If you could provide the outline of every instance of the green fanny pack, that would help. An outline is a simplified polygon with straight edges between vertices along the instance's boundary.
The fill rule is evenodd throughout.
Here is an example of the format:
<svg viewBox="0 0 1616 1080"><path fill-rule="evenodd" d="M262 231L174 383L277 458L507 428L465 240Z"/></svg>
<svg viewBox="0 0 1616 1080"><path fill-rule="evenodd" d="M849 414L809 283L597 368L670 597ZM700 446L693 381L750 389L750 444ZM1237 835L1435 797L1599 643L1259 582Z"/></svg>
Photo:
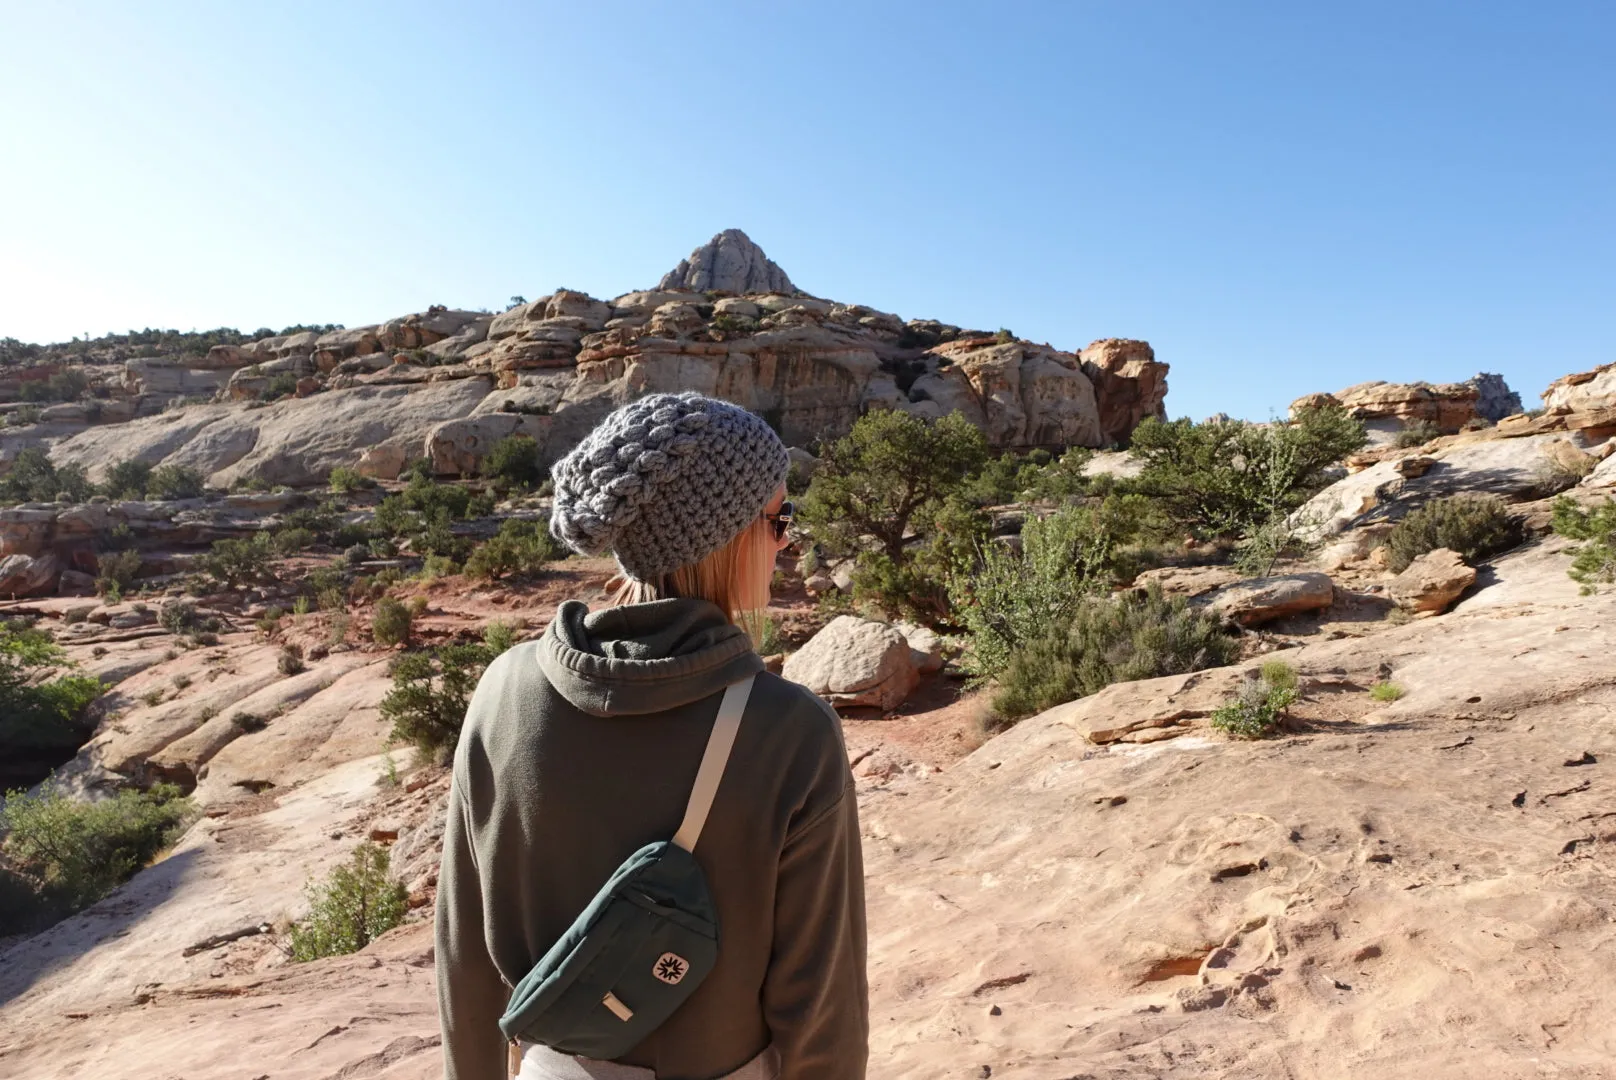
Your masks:
<svg viewBox="0 0 1616 1080"><path fill-rule="evenodd" d="M508 1007L498 1023L506 1038L542 1044L565 1053L603 1060L621 1057L662 1024L694 992L716 963L719 940L717 912L705 876L692 854L719 786L754 680L755 675L726 688L691 791L683 822L673 839L646 845L623 862L572 925L512 991Z"/></svg>

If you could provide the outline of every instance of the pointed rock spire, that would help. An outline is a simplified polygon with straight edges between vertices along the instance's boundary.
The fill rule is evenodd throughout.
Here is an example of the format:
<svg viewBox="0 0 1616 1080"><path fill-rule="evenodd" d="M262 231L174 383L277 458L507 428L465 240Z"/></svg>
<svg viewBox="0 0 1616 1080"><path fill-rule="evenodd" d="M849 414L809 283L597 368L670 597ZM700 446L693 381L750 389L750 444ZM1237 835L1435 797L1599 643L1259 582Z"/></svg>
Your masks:
<svg viewBox="0 0 1616 1080"><path fill-rule="evenodd" d="M795 289L785 272L775 263L740 229L728 229L718 234L663 277L658 287L665 290L720 291L738 294L763 293L795 293Z"/></svg>

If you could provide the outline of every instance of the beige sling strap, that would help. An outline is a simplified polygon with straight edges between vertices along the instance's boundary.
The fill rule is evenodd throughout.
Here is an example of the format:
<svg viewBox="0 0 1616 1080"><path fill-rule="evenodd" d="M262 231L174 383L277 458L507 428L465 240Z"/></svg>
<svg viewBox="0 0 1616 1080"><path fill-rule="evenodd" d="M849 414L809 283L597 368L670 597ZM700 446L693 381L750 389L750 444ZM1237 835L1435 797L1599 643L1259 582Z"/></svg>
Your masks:
<svg viewBox="0 0 1616 1080"><path fill-rule="evenodd" d="M725 691L695 779L682 823L672 842L686 851L693 851L703 829L725 769L755 679L755 674L728 687Z"/></svg>

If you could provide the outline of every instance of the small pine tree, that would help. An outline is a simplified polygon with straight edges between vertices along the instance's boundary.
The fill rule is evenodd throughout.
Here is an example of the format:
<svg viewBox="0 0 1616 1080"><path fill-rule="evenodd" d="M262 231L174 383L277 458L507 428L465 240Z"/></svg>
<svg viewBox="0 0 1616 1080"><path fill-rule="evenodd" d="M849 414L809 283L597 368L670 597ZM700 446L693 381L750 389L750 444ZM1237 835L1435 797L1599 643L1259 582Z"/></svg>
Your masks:
<svg viewBox="0 0 1616 1080"><path fill-rule="evenodd" d="M408 906L406 887L389 877L389 855L387 849L368 841L358 846L347 862L336 867L323 883L308 885L309 915L291 928L290 947L293 961L301 962L356 952L402 921Z"/></svg>

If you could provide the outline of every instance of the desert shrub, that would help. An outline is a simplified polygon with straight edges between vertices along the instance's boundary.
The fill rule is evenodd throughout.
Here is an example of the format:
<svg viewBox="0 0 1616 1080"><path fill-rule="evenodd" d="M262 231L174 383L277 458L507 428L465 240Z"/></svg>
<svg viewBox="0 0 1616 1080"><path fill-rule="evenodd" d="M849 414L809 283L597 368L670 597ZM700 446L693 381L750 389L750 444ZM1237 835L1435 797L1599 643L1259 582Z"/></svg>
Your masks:
<svg viewBox="0 0 1616 1080"><path fill-rule="evenodd" d="M498 620L494 620L485 625L482 637L485 646L492 650L492 655L496 656L508 650L516 644L515 629L511 624Z"/></svg>
<svg viewBox="0 0 1616 1080"><path fill-rule="evenodd" d="M101 492L114 499L140 499L144 497L153 472L153 466L136 458L117 462L107 468L100 488Z"/></svg>
<svg viewBox="0 0 1616 1080"><path fill-rule="evenodd" d="M1260 677L1247 679L1234 699L1217 708L1210 717L1210 726L1236 738L1258 739L1271 734L1283 722L1287 708L1296 701L1296 673L1284 662L1271 661L1264 665Z"/></svg>
<svg viewBox="0 0 1616 1080"><path fill-rule="evenodd" d="M258 401L269 402L295 394L298 380L296 375L291 372L278 372L271 376L260 395Z"/></svg>
<svg viewBox="0 0 1616 1080"><path fill-rule="evenodd" d="M1186 420L1167 422L1148 417L1132 434L1131 451L1145 466L1135 486L1160 501L1176 523L1204 537L1237 536L1299 506L1325 485L1325 469L1366 444L1365 426L1338 407L1302 410L1293 420L1263 426L1237 421L1218 421L1199 424Z"/></svg>
<svg viewBox="0 0 1616 1080"><path fill-rule="evenodd" d="M368 477L363 476L353 469L345 466L337 466L331 470L328 479L328 484L332 492L339 493L349 493L362 489L375 487L375 481Z"/></svg>
<svg viewBox="0 0 1616 1080"><path fill-rule="evenodd" d="M298 644L287 643L283 645L278 655L277 665L279 673L285 676L292 676L302 672L306 669L303 650Z"/></svg>
<svg viewBox="0 0 1616 1080"><path fill-rule="evenodd" d="M282 529L304 529L315 538L323 540L330 539L341 526L340 511L332 501L323 501L311 506L301 506L283 515L280 523Z"/></svg>
<svg viewBox="0 0 1616 1080"><path fill-rule="evenodd" d="M539 453L536 441L527 435L511 435L497 442L479 462L479 473L501 490L528 489L543 481L544 472L539 463Z"/></svg>
<svg viewBox="0 0 1616 1080"><path fill-rule="evenodd" d="M201 496L205 489L204 478L198 470L184 466L174 465L164 465L152 470L146 486L146 493L150 498L167 500L197 498Z"/></svg>
<svg viewBox="0 0 1616 1080"><path fill-rule="evenodd" d="M945 597L944 579L934 571L924 576L915 560L946 561L950 542L946 537L941 554L933 544L910 544L910 536L959 537L970 508L962 503L964 483L988 461L982 432L955 412L933 423L900 411L871 412L856 422L848 435L824 448L819 464L798 509L798 521L810 539L832 556L859 555L859 579L855 583L855 595L866 596L891 609L932 606L920 596Z"/></svg>
<svg viewBox="0 0 1616 1080"><path fill-rule="evenodd" d="M798 512L798 520L813 539L834 554L854 554L868 540L896 564L907 560L906 539L912 531L922 533L950 495L960 492L966 479L980 469L988 455L981 431L955 412L933 423L900 411L870 412L855 423L849 434L826 447Z"/></svg>
<svg viewBox="0 0 1616 1080"><path fill-rule="evenodd" d="M289 940L291 958L297 962L353 953L401 923L408 908L407 889L389 876L389 854L387 849L369 841L360 844L346 862L336 867L323 882L308 885L309 914L290 929Z"/></svg>
<svg viewBox="0 0 1616 1080"><path fill-rule="evenodd" d="M423 559L421 567L415 576L421 581L429 583L439 578L448 576L457 572L459 567L453 558L441 555L429 554Z"/></svg>
<svg viewBox="0 0 1616 1080"><path fill-rule="evenodd" d="M1561 496L1553 503L1552 526L1556 534L1584 542L1575 548L1573 562L1568 571L1569 576L1580 584L1584 593L1592 593L1599 585L1616 583L1616 498L1607 498L1603 504L1591 509L1584 508L1568 497Z"/></svg>
<svg viewBox="0 0 1616 1080"><path fill-rule="evenodd" d="M426 595L418 594L410 598L406 605L413 619L422 616L429 610L430 600Z"/></svg>
<svg viewBox="0 0 1616 1080"><path fill-rule="evenodd" d="M316 534L305 528L280 528L271 537L271 546L276 554L284 557L300 553L316 544Z"/></svg>
<svg viewBox="0 0 1616 1080"><path fill-rule="evenodd" d="M949 580L953 610L971 637L967 669L979 678L993 677L1004 671L1018 651L1052 627L1066 625L1089 596L1106 591L1120 578L1129 576L1125 546L1137 532L1137 498L1112 497L1095 506L1071 506L1045 519L1030 518L1022 530L1020 552L994 542L984 547L979 564L959 567Z"/></svg>
<svg viewBox="0 0 1616 1080"><path fill-rule="evenodd" d="M994 339L997 344L1002 345L1011 343L1015 340L1015 336L1013 332L1007 328L1001 328L994 334Z"/></svg>
<svg viewBox="0 0 1616 1080"><path fill-rule="evenodd" d="M89 733L83 714L103 689L98 679L71 673L71 663L46 632L0 622L0 746L8 754L51 754L78 749ZM55 670L65 670L69 673L47 678Z"/></svg>
<svg viewBox="0 0 1616 1080"><path fill-rule="evenodd" d="M392 739L414 746L425 755L447 758L455 749L471 695L487 665L508 648L514 636L485 633L484 643L447 645L432 652L409 653L398 658L393 665L393 685L380 704L381 715L392 722Z"/></svg>
<svg viewBox="0 0 1616 1080"><path fill-rule="evenodd" d="M7 426L14 427L27 426L40 422L42 415L42 410L35 404L23 404L17 406L9 413Z"/></svg>
<svg viewBox="0 0 1616 1080"><path fill-rule="evenodd" d="M378 534L395 538L407 536L421 526L420 517L408 508L402 495L388 495L378 505L373 513L371 525L373 530Z"/></svg>
<svg viewBox="0 0 1616 1080"><path fill-rule="evenodd" d="M277 605L271 605L266 609L261 617L257 619L255 624L258 630L268 639L272 639L279 633L282 620L286 614L285 610Z"/></svg>
<svg viewBox="0 0 1616 1080"><path fill-rule="evenodd" d="M975 565L988 541L989 522L986 516L959 495L953 495L929 515L929 526L922 540L910 544L902 561L893 560L883 551L862 551L855 560L852 575L853 600L862 605L872 605L891 615L918 620L931 625L950 625L954 622L949 583Z"/></svg>
<svg viewBox="0 0 1616 1080"><path fill-rule="evenodd" d="M1405 690L1397 684L1387 681L1381 681L1374 684L1370 689L1370 696L1372 700L1381 703L1390 703L1398 700L1405 695Z"/></svg>
<svg viewBox="0 0 1616 1080"><path fill-rule="evenodd" d="M356 543L345 547L343 554L344 562L351 567L357 566L372 557L371 546L365 543Z"/></svg>
<svg viewBox="0 0 1616 1080"><path fill-rule="evenodd" d="M97 594L106 596L116 602L133 583L142 565L142 558L139 552L133 549L102 554L97 558L98 573L95 584Z"/></svg>
<svg viewBox="0 0 1616 1080"><path fill-rule="evenodd" d="M163 628L176 635L206 633L216 633L222 629L222 621L216 616L201 616L192 602L181 600L170 600L159 609L159 621Z"/></svg>
<svg viewBox="0 0 1616 1080"><path fill-rule="evenodd" d="M398 645L408 640L412 626L412 615L406 606L394 598L384 596L376 601L372 619L372 636L376 643L385 646Z"/></svg>
<svg viewBox="0 0 1616 1080"><path fill-rule="evenodd" d="M1394 444L1400 448L1410 448L1422 446L1443 434L1441 428L1431 420L1420 420L1406 427L1397 433Z"/></svg>
<svg viewBox="0 0 1616 1080"><path fill-rule="evenodd" d="M123 790L113 798L93 803L79 802L48 786L35 795L15 790L7 793L4 809L0 809L0 831L8 832L2 848L7 859L34 886L42 900L60 916L92 904L137 872L178 837L190 820L194 807L175 785L158 784L148 791Z"/></svg>
<svg viewBox="0 0 1616 1080"><path fill-rule="evenodd" d="M550 536L545 522L508 519L502 523L497 534L473 550L465 565L466 574L493 581L509 576L535 576L543 570L545 564L564 556L565 550Z"/></svg>
<svg viewBox="0 0 1616 1080"><path fill-rule="evenodd" d="M96 492L84 469L76 465L56 467L45 450L39 447L28 447L18 453L6 475L0 479L0 501L11 502L27 501L42 502L58 501L61 496L72 502L85 502Z"/></svg>
<svg viewBox="0 0 1616 1080"><path fill-rule="evenodd" d="M990 707L1001 726L1061 703L1092 694L1113 683L1188 672L1231 663L1238 653L1238 643L1224 634L1218 617L1189 608L1183 597L1166 598L1154 584L1143 592L1125 593L1115 598L1085 597L1064 621L1047 626L1044 632L1014 653L1002 673Z"/></svg>
<svg viewBox="0 0 1616 1080"><path fill-rule="evenodd" d="M1509 514L1507 505L1496 496L1457 495L1427 502L1409 512L1386 537L1388 567L1397 573L1405 569L1419 556L1439 548L1449 548L1471 562L1512 548L1522 542L1522 530L1519 522Z"/></svg>
<svg viewBox="0 0 1616 1080"><path fill-rule="evenodd" d="M273 580L274 576L272 565L274 554L272 538L266 533L257 533L250 539L226 539L215 541L208 553L199 560L202 570L226 586L237 587Z"/></svg>

